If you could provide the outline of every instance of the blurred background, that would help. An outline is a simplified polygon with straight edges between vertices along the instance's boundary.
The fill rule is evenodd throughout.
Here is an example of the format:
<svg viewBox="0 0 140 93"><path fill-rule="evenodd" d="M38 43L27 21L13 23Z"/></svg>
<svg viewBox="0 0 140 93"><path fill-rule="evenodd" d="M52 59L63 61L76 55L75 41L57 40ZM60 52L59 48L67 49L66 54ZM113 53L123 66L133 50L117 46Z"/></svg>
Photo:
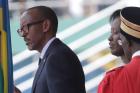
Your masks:
<svg viewBox="0 0 140 93"><path fill-rule="evenodd" d="M120 9L126 6L140 6L140 1L138 0L9 0L10 23L11 28L12 48L13 55L14 77L14 84L24 93L30 93L33 80L38 64L38 53L35 51L28 51L28 50L22 38L18 36L17 31L16 31L19 27L19 18L21 13L26 9L33 6L42 5L48 6L52 8L56 13L59 19L59 24L57 37L61 39L65 43L77 54L80 60L84 70L86 81L86 85L85 83L87 93L96 93L98 84L102 79L106 71L118 66L123 65L121 62L120 58L116 58L116 57L110 54L109 46L108 43L108 39L110 32L109 17L116 9Z"/></svg>

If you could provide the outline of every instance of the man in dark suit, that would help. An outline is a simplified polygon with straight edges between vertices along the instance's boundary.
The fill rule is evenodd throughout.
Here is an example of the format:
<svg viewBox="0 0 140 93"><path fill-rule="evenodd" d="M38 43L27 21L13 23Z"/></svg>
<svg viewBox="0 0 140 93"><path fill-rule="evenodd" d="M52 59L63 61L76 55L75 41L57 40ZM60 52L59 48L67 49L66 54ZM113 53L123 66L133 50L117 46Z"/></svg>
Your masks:
<svg viewBox="0 0 140 93"><path fill-rule="evenodd" d="M58 24L58 20L56 15L53 10L47 7L43 6L37 6L28 9L21 15L20 24L21 28L19 29L18 30L19 35L24 38L25 41L27 46L28 46L29 50L36 50L40 53L40 57L39 66L34 79L32 89L32 93L85 93L85 80L83 71L82 67L78 58L72 50L63 43L57 38L56 37L57 28Z"/></svg>

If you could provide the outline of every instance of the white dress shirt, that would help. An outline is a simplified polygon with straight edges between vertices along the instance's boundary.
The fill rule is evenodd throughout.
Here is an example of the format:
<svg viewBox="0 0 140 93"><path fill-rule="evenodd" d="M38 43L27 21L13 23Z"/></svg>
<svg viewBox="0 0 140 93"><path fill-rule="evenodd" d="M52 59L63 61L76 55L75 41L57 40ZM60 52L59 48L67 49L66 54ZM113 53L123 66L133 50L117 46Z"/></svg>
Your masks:
<svg viewBox="0 0 140 93"><path fill-rule="evenodd" d="M42 60L45 54L48 49L48 48L52 42L57 38L55 37L52 38L46 43L41 52L40 57Z"/></svg>

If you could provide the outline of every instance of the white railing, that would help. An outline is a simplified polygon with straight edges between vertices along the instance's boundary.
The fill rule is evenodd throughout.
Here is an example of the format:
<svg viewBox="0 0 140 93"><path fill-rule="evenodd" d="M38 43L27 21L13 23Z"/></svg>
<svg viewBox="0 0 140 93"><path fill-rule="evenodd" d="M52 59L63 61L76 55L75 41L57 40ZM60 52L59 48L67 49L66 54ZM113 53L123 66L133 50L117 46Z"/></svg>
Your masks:
<svg viewBox="0 0 140 93"><path fill-rule="evenodd" d="M99 68L103 66L111 61L116 59L116 57L111 54L108 54L104 56L99 59L95 60L95 61L90 63L87 65L83 67L85 75L89 74L90 72L94 71Z"/></svg>
<svg viewBox="0 0 140 93"><path fill-rule="evenodd" d="M80 60L81 61L82 61L88 58L93 55L94 55L99 52L107 48L108 47L108 43L107 42L109 41L105 40L101 42L92 47L87 49L88 50L83 51L79 54L78 55L78 56Z"/></svg>
<svg viewBox="0 0 140 93"><path fill-rule="evenodd" d="M30 52L29 50L26 50L18 54L13 57L13 65L15 65L24 60L32 56L38 52L34 51Z"/></svg>
<svg viewBox="0 0 140 93"><path fill-rule="evenodd" d="M109 31L109 24L106 24L108 25L103 25L105 26L101 27L94 31L92 31L86 35L80 38L69 44L69 47L74 50L75 50L80 47L93 40L101 36ZM101 31L102 31L102 32L101 33Z"/></svg>
<svg viewBox="0 0 140 93"><path fill-rule="evenodd" d="M117 3L116 4L109 7L97 13L82 21L74 25L69 28L68 28L63 31L62 31L56 35L60 38L63 39L64 39L71 36L72 35L89 26L96 23L98 21L108 16L110 16L110 14L114 12L116 9L120 9L120 8L124 7L124 5L122 1L121 1Z"/></svg>
<svg viewBox="0 0 140 93"><path fill-rule="evenodd" d="M88 93L88 91L89 91L93 88L97 87L99 83L102 79L104 75L104 73L103 73L99 75L88 81L87 81L85 85L87 92Z"/></svg>

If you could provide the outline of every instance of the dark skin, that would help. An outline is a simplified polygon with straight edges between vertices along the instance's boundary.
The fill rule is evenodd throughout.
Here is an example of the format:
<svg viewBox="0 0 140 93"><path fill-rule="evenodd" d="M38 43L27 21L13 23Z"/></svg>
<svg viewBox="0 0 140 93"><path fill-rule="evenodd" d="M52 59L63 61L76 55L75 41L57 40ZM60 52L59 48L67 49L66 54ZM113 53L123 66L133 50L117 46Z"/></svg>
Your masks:
<svg viewBox="0 0 140 93"><path fill-rule="evenodd" d="M42 17L37 9L34 9L27 11L22 14L20 22L21 27L26 26L27 24L41 20L45 20L41 23L35 24L34 25L30 25L27 30L29 31L25 31L24 35L23 36L25 43L26 41L26 45L27 45L29 50L38 50L36 51L41 52L43 48L43 47L48 41L48 40L54 36L55 36L52 32L51 27L51 23L49 19L42 18Z"/></svg>
<svg viewBox="0 0 140 93"><path fill-rule="evenodd" d="M121 47L118 43L118 40L120 40L120 35L119 37L120 31L119 32L120 25L120 21L121 23L120 17L115 18L113 21L112 19L111 26L111 33L109 39L108 37L110 47L111 53L116 56L120 56L123 61L125 64L129 62L129 60L125 57L124 52L122 46Z"/></svg>
<svg viewBox="0 0 140 93"><path fill-rule="evenodd" d="M120 33L120 38L122 42L122 46L125 54L130 61L133 53L134 54L137 50L140 50L140 44L135 42L136 41L130 40L128 42L128 40L124 35Z"/></svg>

